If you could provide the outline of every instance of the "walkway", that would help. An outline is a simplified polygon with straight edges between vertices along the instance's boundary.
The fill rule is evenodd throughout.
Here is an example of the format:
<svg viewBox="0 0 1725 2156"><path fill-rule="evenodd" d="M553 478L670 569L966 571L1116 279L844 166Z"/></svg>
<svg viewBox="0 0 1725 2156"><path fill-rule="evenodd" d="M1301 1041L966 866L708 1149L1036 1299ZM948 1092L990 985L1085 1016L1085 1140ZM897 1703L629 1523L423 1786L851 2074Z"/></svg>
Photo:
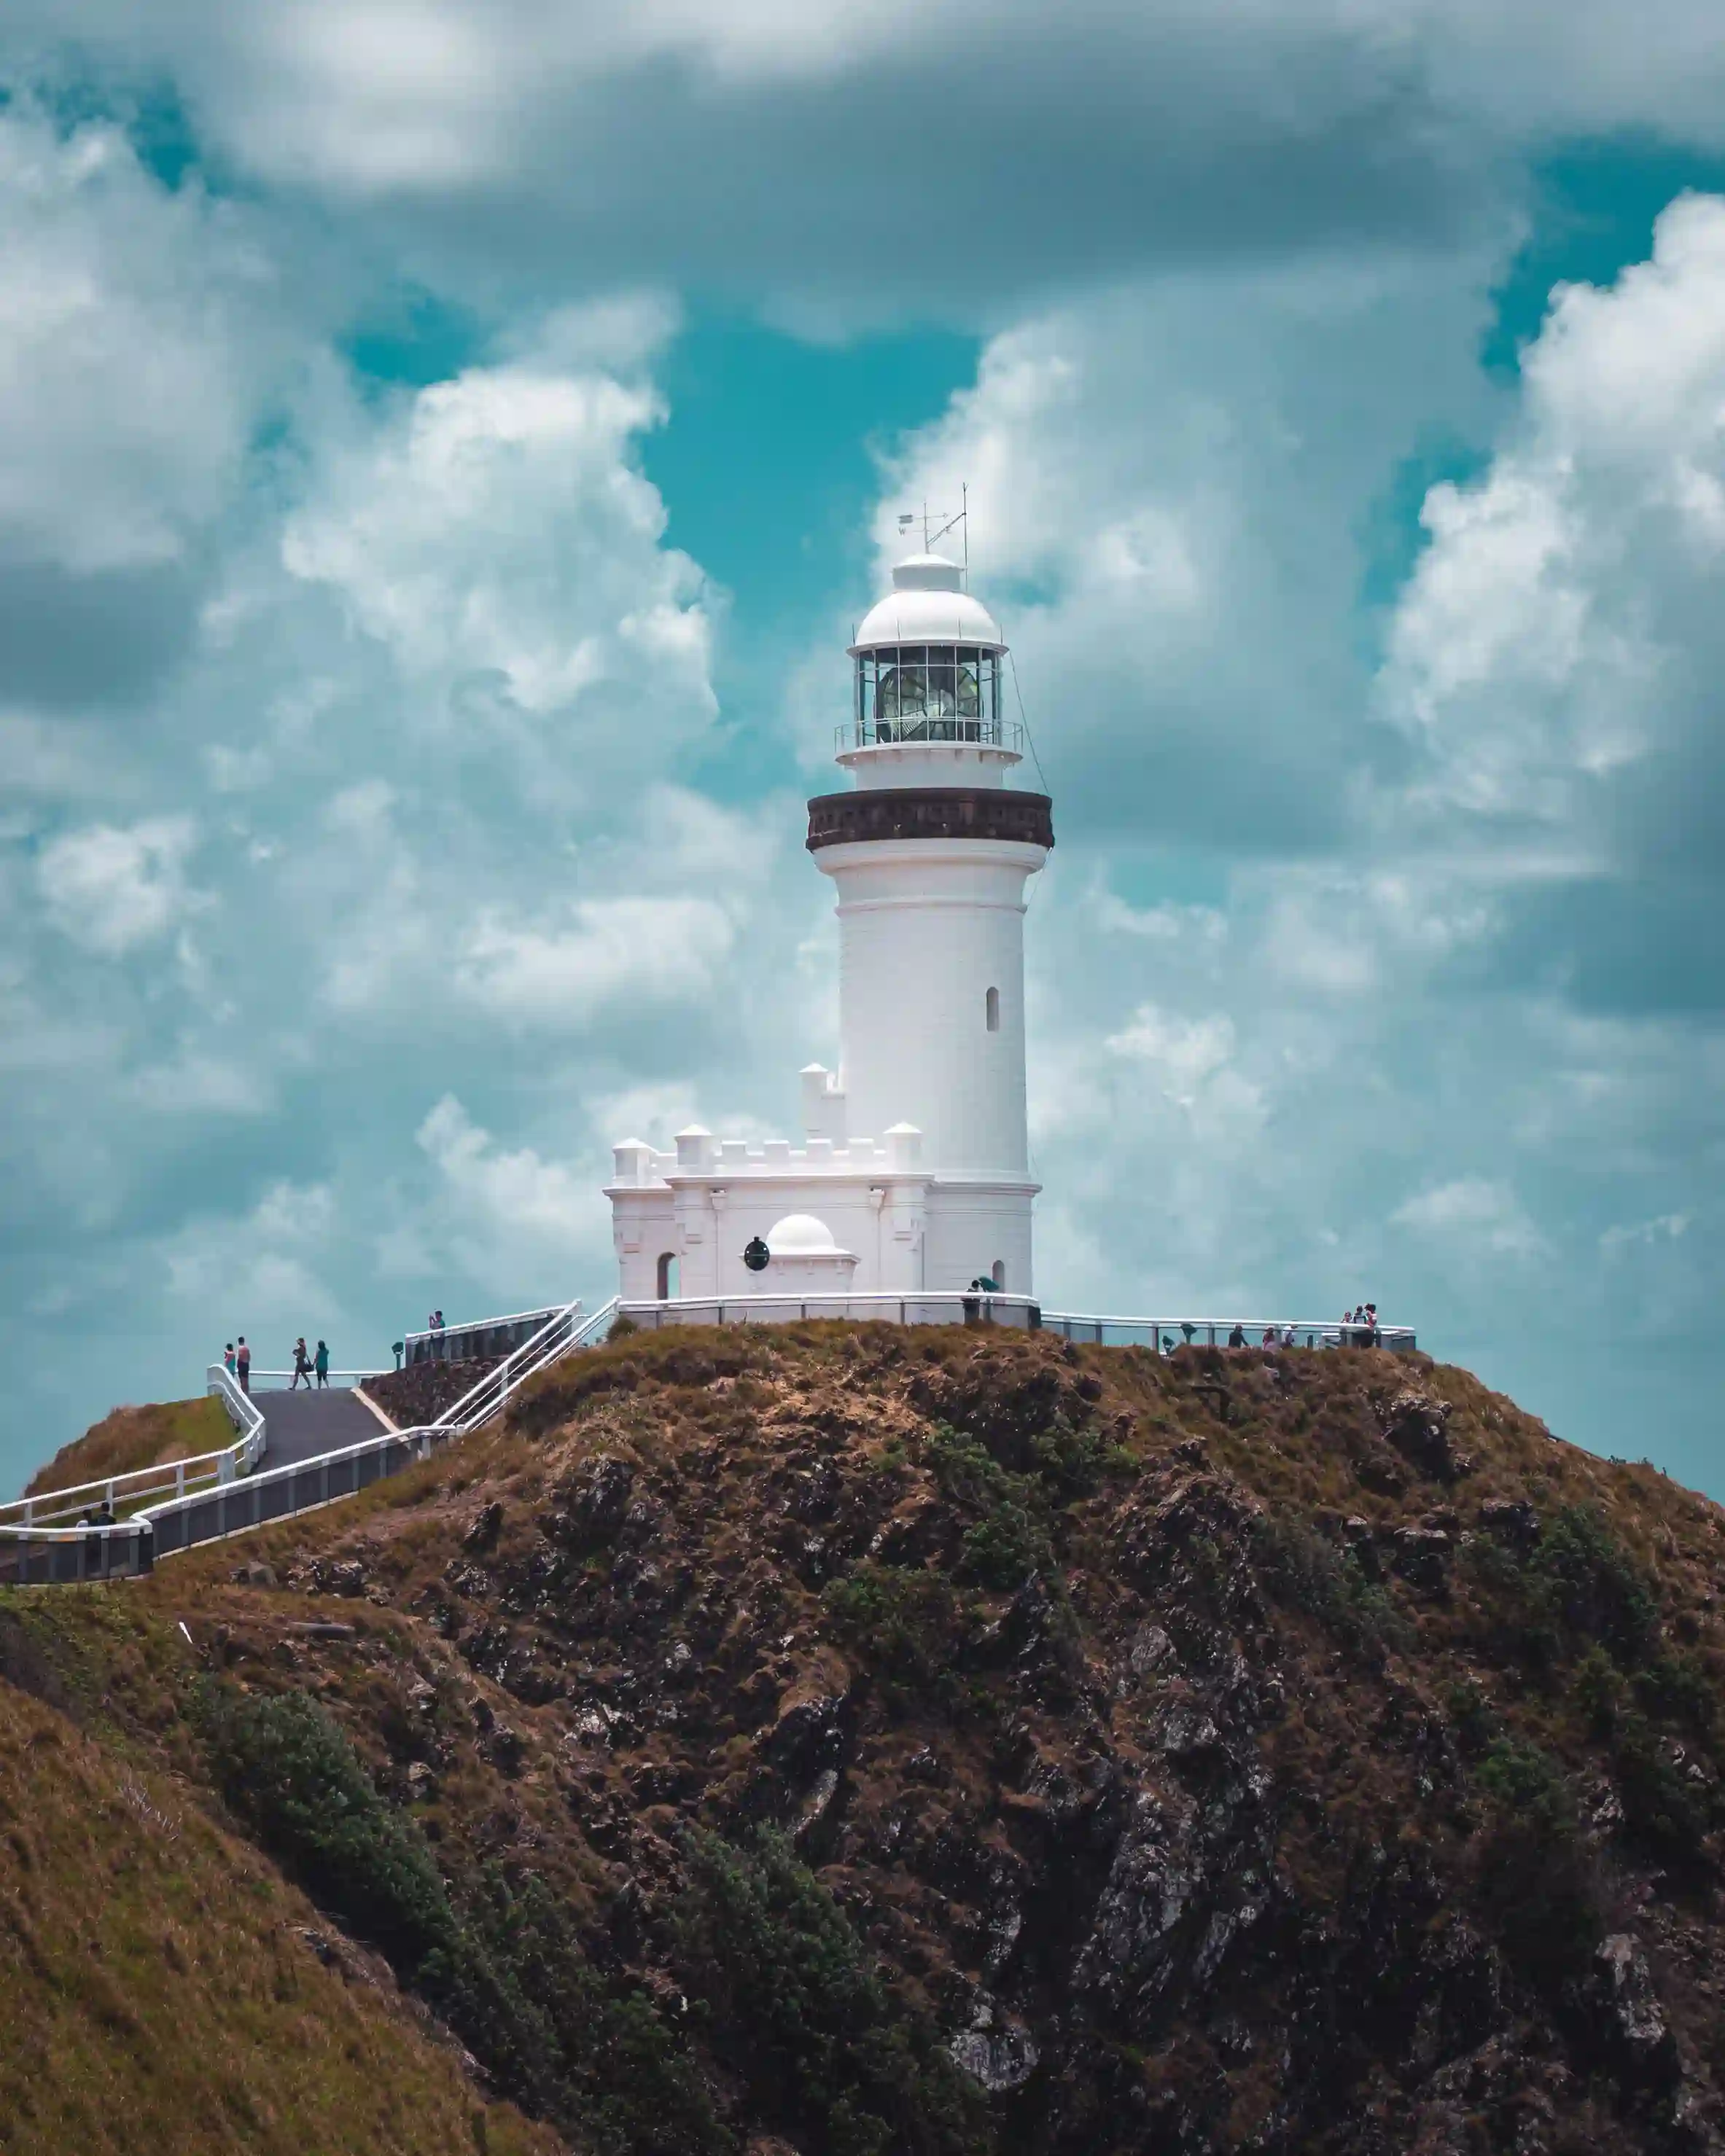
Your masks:
<svg viewBox="0 0 1725 2156"><path fill-rule="evenodd" d="M260 1391L254 1396L265 1415L267 1435L263 1466L269 1469L291 1466L384 1435L383 1425L352 1390L331 1389L320 1391Z"/></svg>

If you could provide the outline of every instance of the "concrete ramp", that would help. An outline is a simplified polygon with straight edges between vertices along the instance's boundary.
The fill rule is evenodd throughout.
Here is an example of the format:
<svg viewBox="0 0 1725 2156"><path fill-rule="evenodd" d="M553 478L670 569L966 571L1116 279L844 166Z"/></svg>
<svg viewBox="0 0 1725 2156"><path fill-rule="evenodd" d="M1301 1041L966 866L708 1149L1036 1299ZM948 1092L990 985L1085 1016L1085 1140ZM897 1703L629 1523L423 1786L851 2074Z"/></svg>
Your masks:
<svg viewBox="0 0 1725 2156"><path fill-rule="evenodd" d="M266 1419L266 1446L261 1466L266 1470L290 1466L381 1436L384 1429L377 1419L350 1389L332 1389L260 1392L255 1396Z"/></svg>

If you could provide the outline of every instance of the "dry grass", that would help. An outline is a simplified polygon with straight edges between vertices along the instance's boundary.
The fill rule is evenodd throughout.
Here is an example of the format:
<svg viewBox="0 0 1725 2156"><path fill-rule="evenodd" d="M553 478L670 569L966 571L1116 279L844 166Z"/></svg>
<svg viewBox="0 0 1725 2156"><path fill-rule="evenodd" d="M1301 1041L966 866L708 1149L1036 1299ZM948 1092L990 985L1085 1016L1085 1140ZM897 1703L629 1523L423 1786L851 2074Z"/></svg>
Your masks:
<svg viewBox="0 0 1725 2156"><path fill-rule="evenodd" d="M30 1480L24 1494L28 1496L100 1481L146 1468L173 1463L223 1448L234 1441L234 1430L220 1402L211 1396L182 1401L116 1407L81 1437L66 1445Z"/></svg>
<svg viewBox="0 0 1725 2156"><path fill-rule="evenodd" d="M313 1944L328 1928L256 1856L217 1830L183 1787L129 1763L80 1734L63 1715L0 1681L0 2148L32 2156L75 2149L83 2156L554 2156L556 2138L475 2096L455 2061L351 1950L327 1966Z"/></svg>

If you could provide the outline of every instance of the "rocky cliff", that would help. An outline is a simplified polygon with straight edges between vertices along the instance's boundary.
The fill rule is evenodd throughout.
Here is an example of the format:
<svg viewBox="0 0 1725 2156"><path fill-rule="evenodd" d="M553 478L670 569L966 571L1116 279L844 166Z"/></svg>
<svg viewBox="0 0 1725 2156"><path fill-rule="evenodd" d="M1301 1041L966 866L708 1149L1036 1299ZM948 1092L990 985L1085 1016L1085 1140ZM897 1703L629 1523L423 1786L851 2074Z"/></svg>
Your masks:
<svg viewBox="0 0 1725 2156"><path fill-rule="evenodd" d="M1652 1471L1581 1454L1461 1372L1379 1353L1078 1350L1039 1337L813 1325L772 1333L635 1335L548 1372L495 1429L358 1502L168 1566L138 1591L8 1604L85 1741L141 1757L319 1907L332 1956L459 2046L473 2083L582 2149L1045 2152L1702 2150L1723 2147L1725 1903L1720 1901L1723 1515Z"/></svg>

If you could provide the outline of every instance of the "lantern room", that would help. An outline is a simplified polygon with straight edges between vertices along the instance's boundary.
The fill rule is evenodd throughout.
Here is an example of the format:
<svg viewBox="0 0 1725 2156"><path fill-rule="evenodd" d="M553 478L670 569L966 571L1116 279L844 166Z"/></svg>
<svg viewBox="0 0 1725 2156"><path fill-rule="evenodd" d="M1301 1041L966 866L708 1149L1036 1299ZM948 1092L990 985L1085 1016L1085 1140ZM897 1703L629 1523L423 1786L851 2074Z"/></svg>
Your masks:
<svg viewBox="0 0 1725 2156"><path fill-rule="evenodd" d="M1001 665L1006 649L998 625L985 607L964 590L961 569L940 556L926 553L910 557L893 567L893 589L866 616L850 649L856 667L852 745L860 749L917 741L1002 744Z"/></svg>

